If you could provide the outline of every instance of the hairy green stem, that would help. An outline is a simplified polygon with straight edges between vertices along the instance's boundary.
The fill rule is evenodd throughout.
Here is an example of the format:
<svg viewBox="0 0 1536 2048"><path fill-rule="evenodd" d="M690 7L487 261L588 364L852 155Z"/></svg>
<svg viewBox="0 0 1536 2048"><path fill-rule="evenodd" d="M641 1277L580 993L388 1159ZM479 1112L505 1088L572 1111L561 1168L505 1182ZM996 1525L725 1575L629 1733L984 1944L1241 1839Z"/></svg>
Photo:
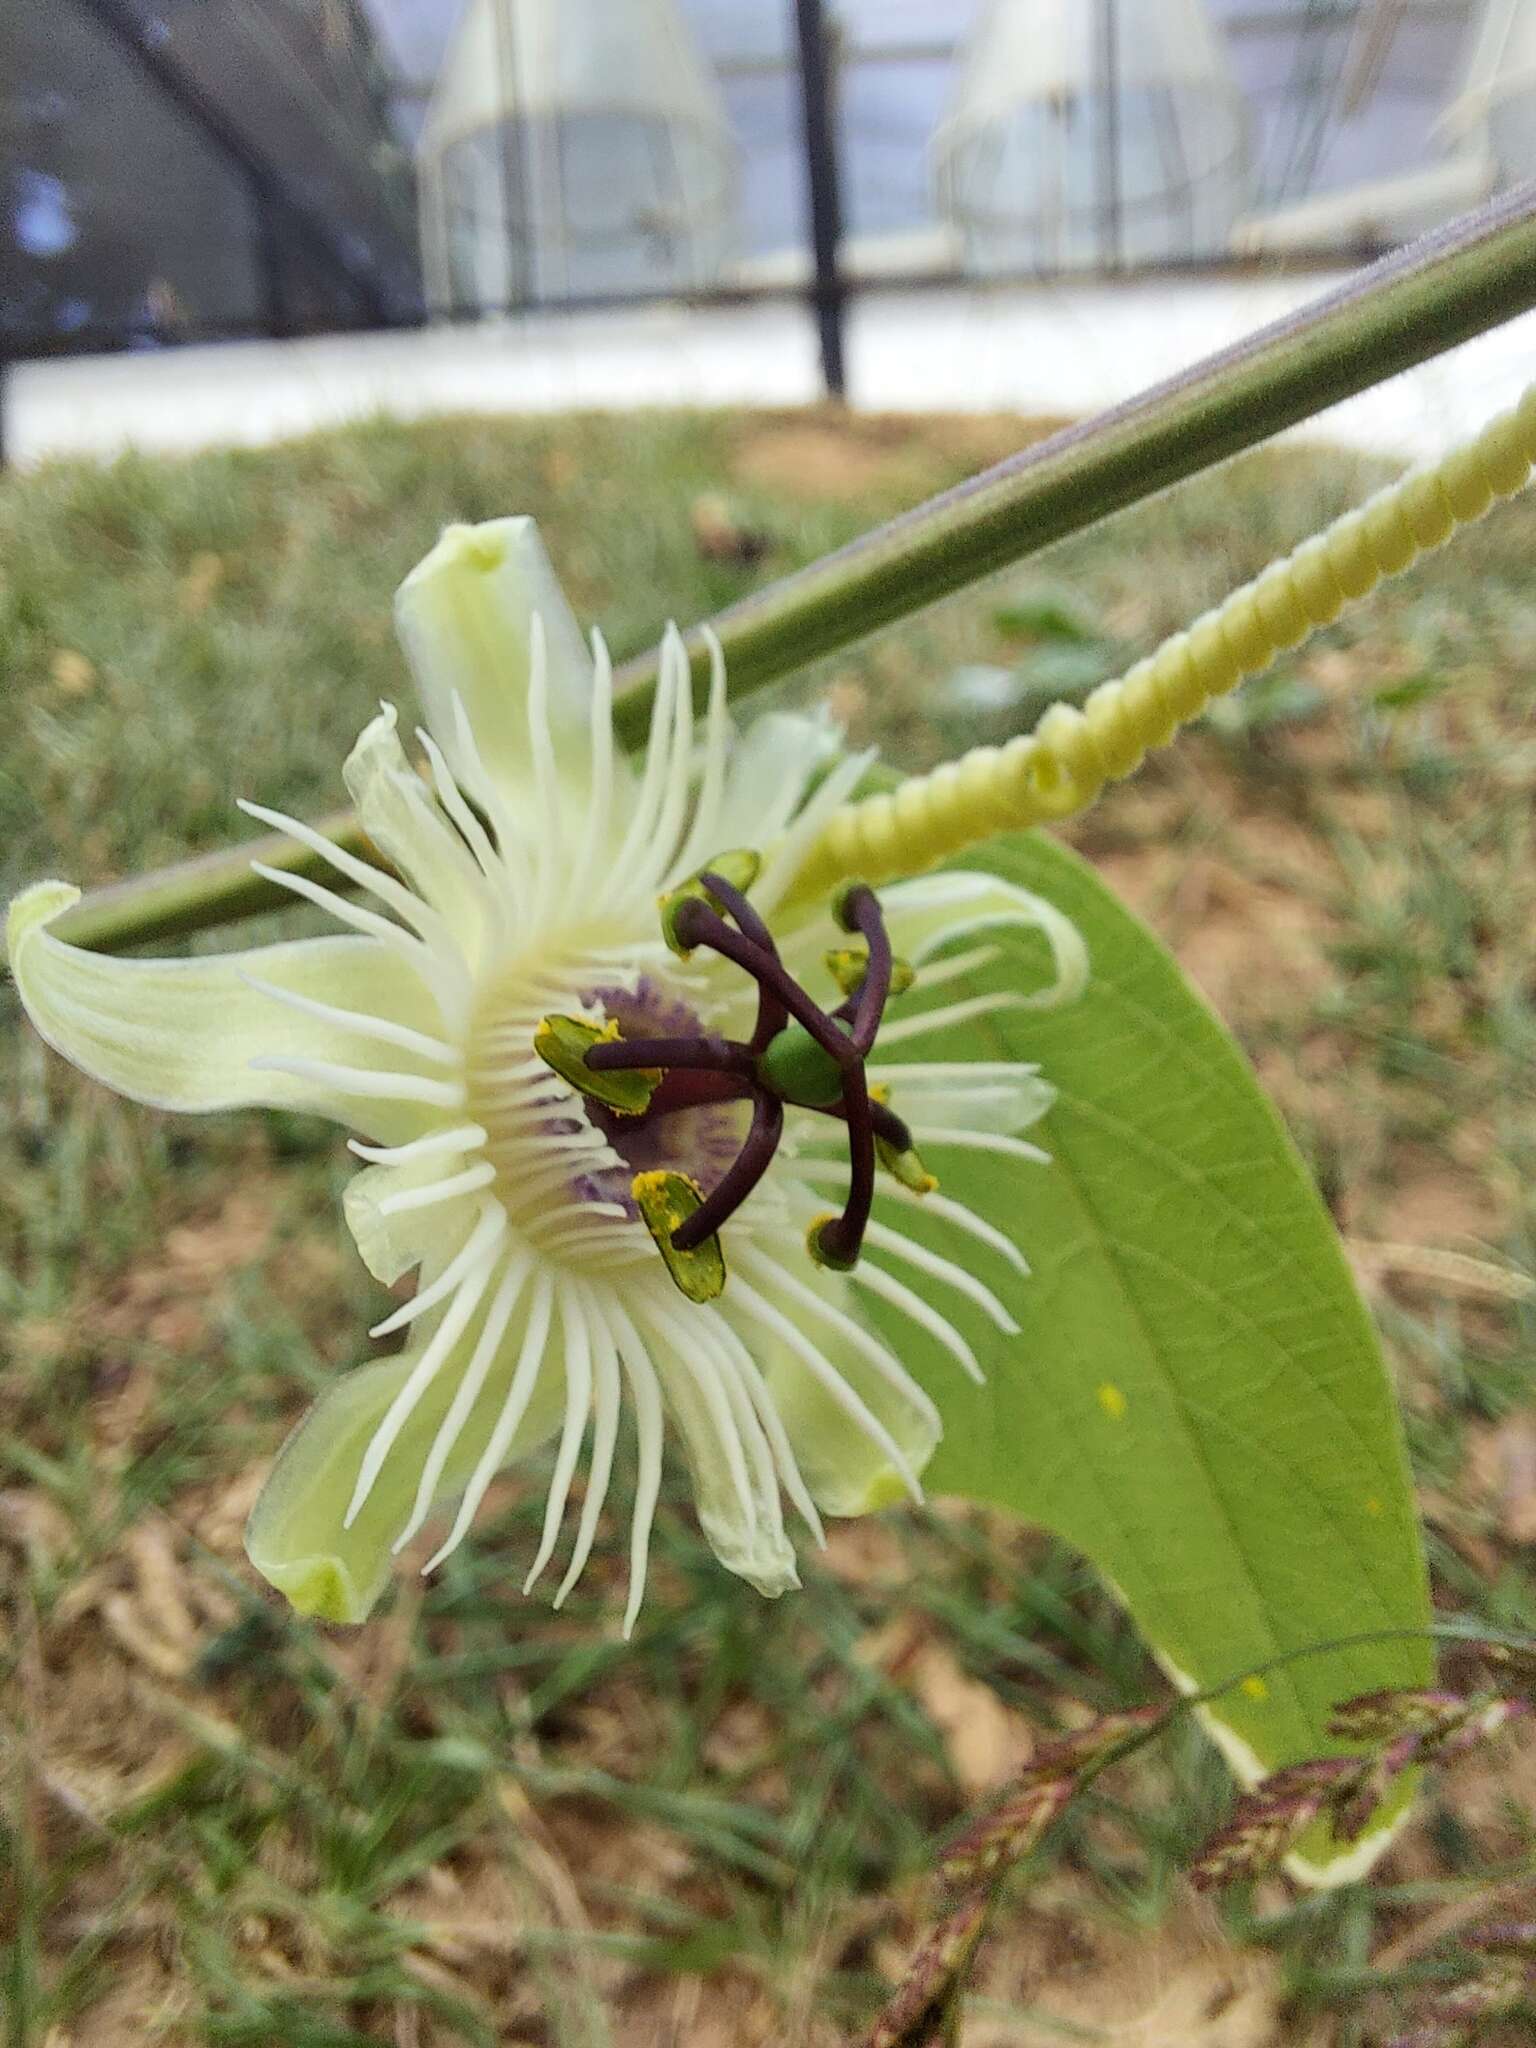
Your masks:
<svg viewBox="0 0 1536 2048"><path fill-rule="evenodd" d="M1527 184L1379 263L1323 298L1137 398L1047 440L724 611L713 623L726 652L732 695L744 694L912 614L978 580L1536 305L1536 184ZM228 923L287 903L284 892L248 872L252 857L307 873L315 858L283 839L262 839L88 894L59 920L57 934L75 944L119 950ZM656 656L647 654L620 670L617 722L626 739L640 736L655 680ZM697 688L704 689L710 656L700 628L686 636ZM322 828L351 849L361 846L356 820L343 812Z"/></svg>

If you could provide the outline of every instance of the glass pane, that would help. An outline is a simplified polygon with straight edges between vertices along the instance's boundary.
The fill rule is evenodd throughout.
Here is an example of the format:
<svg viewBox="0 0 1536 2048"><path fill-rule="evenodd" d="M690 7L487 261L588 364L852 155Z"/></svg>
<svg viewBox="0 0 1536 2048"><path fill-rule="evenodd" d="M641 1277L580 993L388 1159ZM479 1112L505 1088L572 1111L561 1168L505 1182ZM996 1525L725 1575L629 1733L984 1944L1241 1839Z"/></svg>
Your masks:
<svg viewBox="0 0 1536 2048"><path fill-rule="evenodd" d="M159 96L140 67L62 0L52 7L0 7L0 74L10 81L8 114L12 137L3 228L8 276L0 307L9 334L30 341L167 337L256 323L260 298L247 189L181 114Z"/></svg>

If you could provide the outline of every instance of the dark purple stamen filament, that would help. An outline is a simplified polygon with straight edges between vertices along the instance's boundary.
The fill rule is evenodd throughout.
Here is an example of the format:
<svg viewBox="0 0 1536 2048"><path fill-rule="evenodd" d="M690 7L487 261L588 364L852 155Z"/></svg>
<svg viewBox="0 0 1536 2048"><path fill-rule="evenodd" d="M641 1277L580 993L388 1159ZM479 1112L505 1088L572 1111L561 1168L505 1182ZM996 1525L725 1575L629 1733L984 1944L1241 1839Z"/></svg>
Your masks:
<svg viewBox="0 0 1536 2048"><path fill-rule="evenodd" d="M671 1234L675 1250L688 1253L707 1241L750 1195L773 1161L783 1131L784 1103L762 1088L753 1094L753 1115L748 1135L735 1161L698 1210Z"/></svg>
<svg viewBox="0 0 1536 2048"><path fill-rule="evenodd" d="M870 1214L874 1188L877 1138L903 1153L911 1148L911 1134L901 1119L870 1096L863 1063L875 1041L891 989L894 958L877 897L865 884L848 891L844 918L866 941L869 959L859 987L830 1015L789 975L765 922L740 892L710 870L698 878L734 921L735 929L702 898L679 905L672 924L677 938L686 948L706 947L743 968L759 990L758 1015L750 1044L707 1035L621 1040L591 1046L584 1061L595 1072L659 1068L664 1075L642 1116L653 1119L705 1101L749 1099L754 1109L748 1134L735 1161L702 1203L672 1234L673 1248L686 1254L712 1237L754 1191L776 1153L784 1127L784 1101L763 1082L759 1057L792 1016L836 1063L841 1073L841 1100L816 1111L844 1121L849 1132L850 1184L843 1212L820 1227L817 1243L830 1264L845 1268L856 1262Z"/></svg>
<svg viewBox="0 0 1536 2048"><path fill-rule="evenodd" d="M883 1103L871 1098L869 1104L871 1125L875 1136L892 1147L898 1154L913 1150L913 1139L908 1126ZM848 1115L846 1101L840 1101L819 1112L838 1120L847 1121Z"/></svg>
<svg viewBox="0 0 1536 2048"><path fill-rule="evenodd" d="M775 949L765 951L731 927L703 901L689 901L678 910L674 927L681 942L690 948L703 946L742 966L761 988L768 990L836 1063L846 1071L856 1060L848 1038L789 973Z"/></svg>
<svg viewBox="0 0 1536 2048"><path fill-rule="evenodd" d="M620 1071L648 1068L681 1068L751 1073L754 1064L750 1052L733 1041L702 1035L640 1039L622 1039L596 1044L587 1051L584 1064L595 1072Z"/></svg>
<svg viewBox="0 0 1536 2048"><path fill-rule="evenodd" d="M756 1085L752 1076L737 1069L698 1070L680 1068L667 1071L640 1120L658 1119L678 1111L707 1105L755 1098Z"/></svg>
<svg viewBox="0 0 1536 2048"><path fill-rule="evenodd" d="M818 1246L830 1264L844 1269L857 1261L873 1200L876 1155L872 1108L862 1062L844 1075L843 1098L849 1132L850 1184L843 1211L837 1218L819 1227Z"/></svg>
<svg viewBox="0 0 1536 2048"><path fill-rule="evenodd" d="M845 920L866 939L868 958L863 979L853 999L851 1041L861 1059L872 1049L891 987L893 972L893 952L877 899L869 886L860 884L848 892L844 912Z"/></svg>
<svg viewBox="0 0 1536 2048"><path fill-rule="evenodd" d="M777 949L766 922L741 892L713 871L705 871L699 878L731 916L744 936L759 947L767 958L777 959ZM754 1054L762 1053L787 1022L787 1009L781 998L760 980L757 1018L749 1044Z"/></svg>

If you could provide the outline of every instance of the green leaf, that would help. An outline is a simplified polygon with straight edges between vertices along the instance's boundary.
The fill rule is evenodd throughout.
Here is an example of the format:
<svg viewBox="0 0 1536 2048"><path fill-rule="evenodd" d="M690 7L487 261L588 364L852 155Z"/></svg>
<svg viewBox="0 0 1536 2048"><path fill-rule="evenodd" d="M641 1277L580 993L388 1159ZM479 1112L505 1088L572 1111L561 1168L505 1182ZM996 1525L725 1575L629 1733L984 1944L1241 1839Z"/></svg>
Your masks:
<svg viewBox="0 0 1536 2048"><path fill-rule="evenodd" d="M996 631L1004 637L1082 643L1097 641L1101 636L1074 592L1053 586L1037 585L1020 591L993 608L992 622Z"/></svg>
<svg viewBox="0 0 1536 2048"><path fill-rule="evenodd" d="M1371 701L1377 709L1396 710L1411 708L1439 696L1448 688L1450 679L1447 675L1421 671L1395 684L1379 689L1373 695Z"/></svg>
<svg viewBox="0 0 1536 2048"><path fill-rule="evenodd" d="M1093 962L1088 993L1059 1012L997 1013L946 1033L943 1056L1038 1061L1060 1098L1033 1136L1054 1155L1049 1167L950 1147L928 1149L942 1187L1009 1232L1034 1269L1024 1282L984 1251L975 1257L1023 1327L1007 1341L958 1315L990 1370L985 1387L970 1386L937 1354L915 1356L907 1323L902 1350L942 1406L946 1435L926 1477L932 1491L997 1504L1050 1529L1085 1553L1114 1586L1166 1669L1203 1689L1306 1646L1428 1622L1426 1578L1399 1420L1381 1353L1325 1207L1246 1061L1158 942L1075 856L1039 834L997 840L964 859L1043 894L1078 923ZM1431 1660L1422 1640L1341 1647L1276 1668L1205 1710L1210 1730L1245 1781L1292 1761L1340 1750L1325 1726L1334 1703L1369 1689L1424 1684ZM1341 1850L1319 1834L1308 1846L1313 1875L1332 1882L1368 1860L1360 1848ZM1018 947L974 985L1005 985L1022 967ZM954 1241L937 1221L921 1226L928 1243L953 1255Z"/></svg>

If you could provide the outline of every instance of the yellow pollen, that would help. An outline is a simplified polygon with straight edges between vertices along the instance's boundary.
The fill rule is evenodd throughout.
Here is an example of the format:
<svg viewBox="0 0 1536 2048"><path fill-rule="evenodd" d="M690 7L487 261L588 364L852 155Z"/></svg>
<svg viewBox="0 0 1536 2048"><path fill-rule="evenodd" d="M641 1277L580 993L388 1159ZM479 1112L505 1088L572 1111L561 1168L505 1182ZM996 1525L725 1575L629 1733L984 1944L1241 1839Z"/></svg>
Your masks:
<svg viewBox="0 0 1536 2048"><path fill-rule="evenodd" d="M1111 1419L1117 1421L1124 1417L1127 1407L1127 1399L1121 1388L1114 1384L1106 1382L1100 1385L1097 1390L1097 1399L1105 1414Z"/></svg>

